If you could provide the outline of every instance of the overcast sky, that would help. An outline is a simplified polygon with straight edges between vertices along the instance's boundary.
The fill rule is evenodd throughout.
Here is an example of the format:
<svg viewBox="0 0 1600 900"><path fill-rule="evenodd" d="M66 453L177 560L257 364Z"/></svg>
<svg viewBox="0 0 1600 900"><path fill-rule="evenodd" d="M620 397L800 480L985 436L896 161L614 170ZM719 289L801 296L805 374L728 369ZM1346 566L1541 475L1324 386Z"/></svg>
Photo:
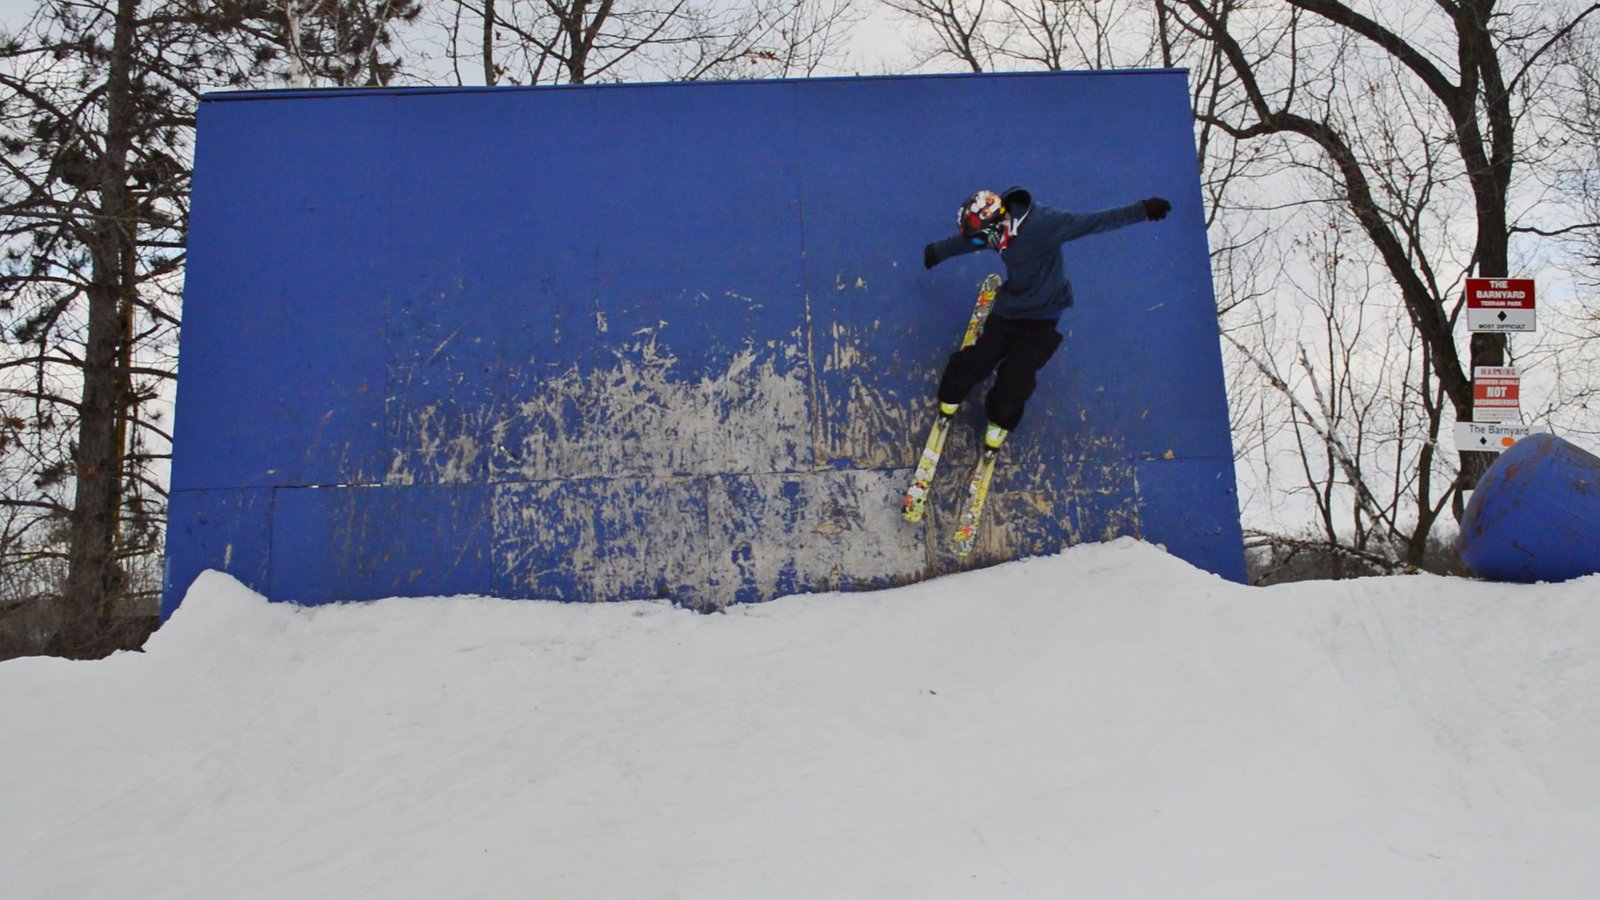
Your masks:
<svg viewBox="0 0 1600 900"><path fill-rule="evenodd" d="M13 28L25 19L36 6L36 0L0 0L0 27Z"/></svg>
<svg viewBox="0 0 1600 900"><path fill-rule="evenodd" d="M883 74L886 70L884 60L903 52L903 37L896 28L893 14L881 4L865 3L860 6L865 18L849 29L849 48L841 71L824 74ZM0 0L0 30L14 30L25 22L38 5L40 0Z"/></svg>

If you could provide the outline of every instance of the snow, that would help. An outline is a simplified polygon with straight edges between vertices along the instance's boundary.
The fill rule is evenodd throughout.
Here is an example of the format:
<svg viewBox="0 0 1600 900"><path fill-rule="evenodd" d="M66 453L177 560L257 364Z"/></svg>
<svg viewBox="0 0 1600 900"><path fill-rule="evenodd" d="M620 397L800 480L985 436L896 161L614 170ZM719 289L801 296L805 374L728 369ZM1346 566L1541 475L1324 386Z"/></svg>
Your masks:
<svg viewBox="0 0 1600 900"><path fill-rule="evenodd" d="M8 898L595 897L1573 898L1600 895L1600 576L1557 585L1509 586L1421 575L1250 589L1225 582L1127 538L885 592L792 597L706 617L658 602L587 606L468 598L398 599L312 608L269 603L223 574L206 573L146 650L91 663L25 658L0 665L0 866Z"/></svg>

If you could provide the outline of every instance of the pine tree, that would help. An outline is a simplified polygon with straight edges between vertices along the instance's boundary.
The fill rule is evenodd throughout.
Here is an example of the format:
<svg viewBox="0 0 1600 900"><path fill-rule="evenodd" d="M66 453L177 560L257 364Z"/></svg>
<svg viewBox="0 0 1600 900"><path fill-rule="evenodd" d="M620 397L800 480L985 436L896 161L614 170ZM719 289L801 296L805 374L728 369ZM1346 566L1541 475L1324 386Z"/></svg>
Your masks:
<svg viewBox="0 0 1600 900"><path fill-rule="evenodd" d="M119 621L130 600L152 599L158 588L150 574L130 580L129 573L155 571L149 561L159 554L166 493L156 470L168 453L162 411L174 371L194 108L202 88L247 83L261 74L259 61L229 45L230 26L211 4L130 0L47 0L20 34L0 36L0 283L0 423L0 475L6 521L0 567L52 561L11 603L55 604L59 628L47 652L78 658L101 656L130 641Z"/></svg>

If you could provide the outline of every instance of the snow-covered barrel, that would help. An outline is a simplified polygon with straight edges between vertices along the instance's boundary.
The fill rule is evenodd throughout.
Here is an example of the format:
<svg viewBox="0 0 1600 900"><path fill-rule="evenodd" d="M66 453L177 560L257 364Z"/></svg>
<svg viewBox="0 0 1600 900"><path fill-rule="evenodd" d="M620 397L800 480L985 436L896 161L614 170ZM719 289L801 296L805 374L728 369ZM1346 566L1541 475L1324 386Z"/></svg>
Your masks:
<svg viewBox="0 0 1600 900"><path fill-rule="evenodd" d="M1458 547L1464 562L1481 575L1490 579L1521 582L1559 581L1600 572L1600 458L1554 435L1534 434L1519 441L1500 456L1480 480L1463 518Z"/></svg>

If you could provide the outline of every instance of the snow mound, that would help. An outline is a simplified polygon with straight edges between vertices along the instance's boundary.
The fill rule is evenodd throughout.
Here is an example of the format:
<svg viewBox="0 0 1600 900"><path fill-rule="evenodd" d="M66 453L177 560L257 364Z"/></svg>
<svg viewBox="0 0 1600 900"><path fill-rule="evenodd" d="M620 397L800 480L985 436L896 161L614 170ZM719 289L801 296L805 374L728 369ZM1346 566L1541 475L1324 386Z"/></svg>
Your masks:
<svg viewBox="0 0 1600 900"><path fill-rule="evenodd" d="M223 574L207 573L146 650L88 664L36 659L0 663L0 863L11 897L414 897L1579 897L1599 892L1600 747L1600 577L1557 585L1507 586L1424 576L1253 588L1230 584L1136 541L1121 540L885 592L800 596L704 616L654 602L585 606L462 598L403 599L310 608L268 603Z"/></svg>

